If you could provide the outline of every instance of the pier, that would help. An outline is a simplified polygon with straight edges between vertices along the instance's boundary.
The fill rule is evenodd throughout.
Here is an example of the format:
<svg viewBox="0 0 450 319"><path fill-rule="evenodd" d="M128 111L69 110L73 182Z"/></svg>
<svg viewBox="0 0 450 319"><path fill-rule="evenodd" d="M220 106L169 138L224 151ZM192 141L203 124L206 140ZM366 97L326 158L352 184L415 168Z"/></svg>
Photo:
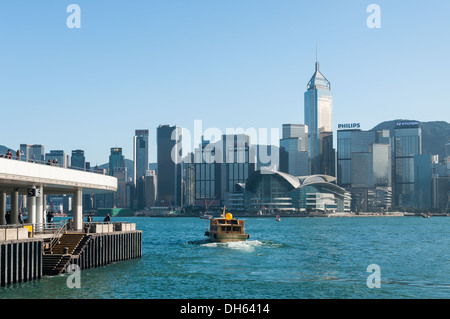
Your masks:
<svg viewBox="0 0 450 319"><path fill-rule="evenodd" d="M82 194L111 192L117 190L117 178L106 175L4 158L0 158L0 286L40 279L42 277L63 274L69 265L76 265L82 270L106 265L110 263L129 259L140 258L142 253L142 232L136 229L136 225L132 223L116 222L83 222L82 205ZM57 223L47 223L45 217L46 194L73 194L73 218ZM19 195L26 199L28 215L24 223L19 217ZM11 208L6 219L6 197L10 196Z"/></svg>

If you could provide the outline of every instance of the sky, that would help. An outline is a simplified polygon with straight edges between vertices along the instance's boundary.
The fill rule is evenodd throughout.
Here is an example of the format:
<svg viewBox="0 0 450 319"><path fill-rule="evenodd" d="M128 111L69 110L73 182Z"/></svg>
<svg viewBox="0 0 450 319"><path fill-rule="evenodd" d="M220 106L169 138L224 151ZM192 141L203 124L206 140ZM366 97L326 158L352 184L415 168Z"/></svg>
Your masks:
<svg viewBox="0 0 450 319"><path fill-rule="evenodd" d="M83 149L91 166L107 163L111 147L122 147L125 158L132 159L132 140L136 129L148 129L150 133L150 162L156 162L156 127L167 124L181 126L192 132L196 120L202 121L202 129L217 128L225 132L226 128L280 128L285 123L304 124L304 94L308 82L313 74L317 48L320 70L331 83L333 95L333 126L336 131L338 123L361 123L362 130L369 130L381 122L396 119L407 119L423 121L450 121L448 78L450 69L450 4L448 0L411 1L351 0L342 1L254 0L134 0L127 1L76 0L1 0L0 5L0 105L1 111L0 144L16 149L22 144L44 144L46 152L61 149L70 154L72 150ZM380 28L369 28L367 7L374 3L380 7ZM68 28L67 19L73 12L66 12L71 3L80 7L80 28Z"/></svg>

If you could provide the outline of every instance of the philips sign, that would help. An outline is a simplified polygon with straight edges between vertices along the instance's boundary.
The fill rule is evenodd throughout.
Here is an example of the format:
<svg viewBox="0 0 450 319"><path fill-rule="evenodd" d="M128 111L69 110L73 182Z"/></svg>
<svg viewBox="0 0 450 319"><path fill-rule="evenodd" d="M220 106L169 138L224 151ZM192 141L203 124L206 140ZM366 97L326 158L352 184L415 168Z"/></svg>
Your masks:
<svg viewBox="0 0 450 319"><path fill-rule="evenodd" d="M347 124L338 124L338 129L360 129L360 123L349 123Z"/></svg>

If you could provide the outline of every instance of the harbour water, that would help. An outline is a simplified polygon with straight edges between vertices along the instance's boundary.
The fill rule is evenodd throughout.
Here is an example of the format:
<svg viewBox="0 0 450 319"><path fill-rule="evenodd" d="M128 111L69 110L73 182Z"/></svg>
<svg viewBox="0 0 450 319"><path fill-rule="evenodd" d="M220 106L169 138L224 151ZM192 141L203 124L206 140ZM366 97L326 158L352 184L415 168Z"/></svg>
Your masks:
<svg viewBox="0 0 450 319"><path fill-rule="evenodd" d="M131 217L114 219L136 223L136 228L143 231L142 258L115 263L104 267L84 270L80 273L81 288L69 288L67 284L68 274L52 277L45 277L32 282L20 283L0 288L0 299L52 299L57 298L108 299L331 299L450 298L450 218L442 217L423 218L415 217L314 218L283 218L279 223L273 218L246 218L246 230L250 235L248 242L226 243L207 243L203 234L209 221L193 218L157 218ZM367 267L374 264L379 266L380 288L368 288L367 279L372 273L367 271Z"/></svg>

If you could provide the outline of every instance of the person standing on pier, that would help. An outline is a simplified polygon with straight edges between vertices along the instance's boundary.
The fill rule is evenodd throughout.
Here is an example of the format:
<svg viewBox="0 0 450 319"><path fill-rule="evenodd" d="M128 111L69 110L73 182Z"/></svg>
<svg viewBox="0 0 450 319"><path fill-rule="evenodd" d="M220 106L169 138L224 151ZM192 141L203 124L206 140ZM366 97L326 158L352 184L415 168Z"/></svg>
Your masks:
<svg viewBox="0 0 450 319"><path fill-rule="evenodd" d="M24 153L20 150L17 150L16 154L16 158L19 162L21 159L21 155Z"/></svg>
<svg viewBox="0 0 450 319"><path fill-rule="evenodd" d="M53 221L53 212L49 210L47 213L47 221L48 223L52 223Z"/></svg>

